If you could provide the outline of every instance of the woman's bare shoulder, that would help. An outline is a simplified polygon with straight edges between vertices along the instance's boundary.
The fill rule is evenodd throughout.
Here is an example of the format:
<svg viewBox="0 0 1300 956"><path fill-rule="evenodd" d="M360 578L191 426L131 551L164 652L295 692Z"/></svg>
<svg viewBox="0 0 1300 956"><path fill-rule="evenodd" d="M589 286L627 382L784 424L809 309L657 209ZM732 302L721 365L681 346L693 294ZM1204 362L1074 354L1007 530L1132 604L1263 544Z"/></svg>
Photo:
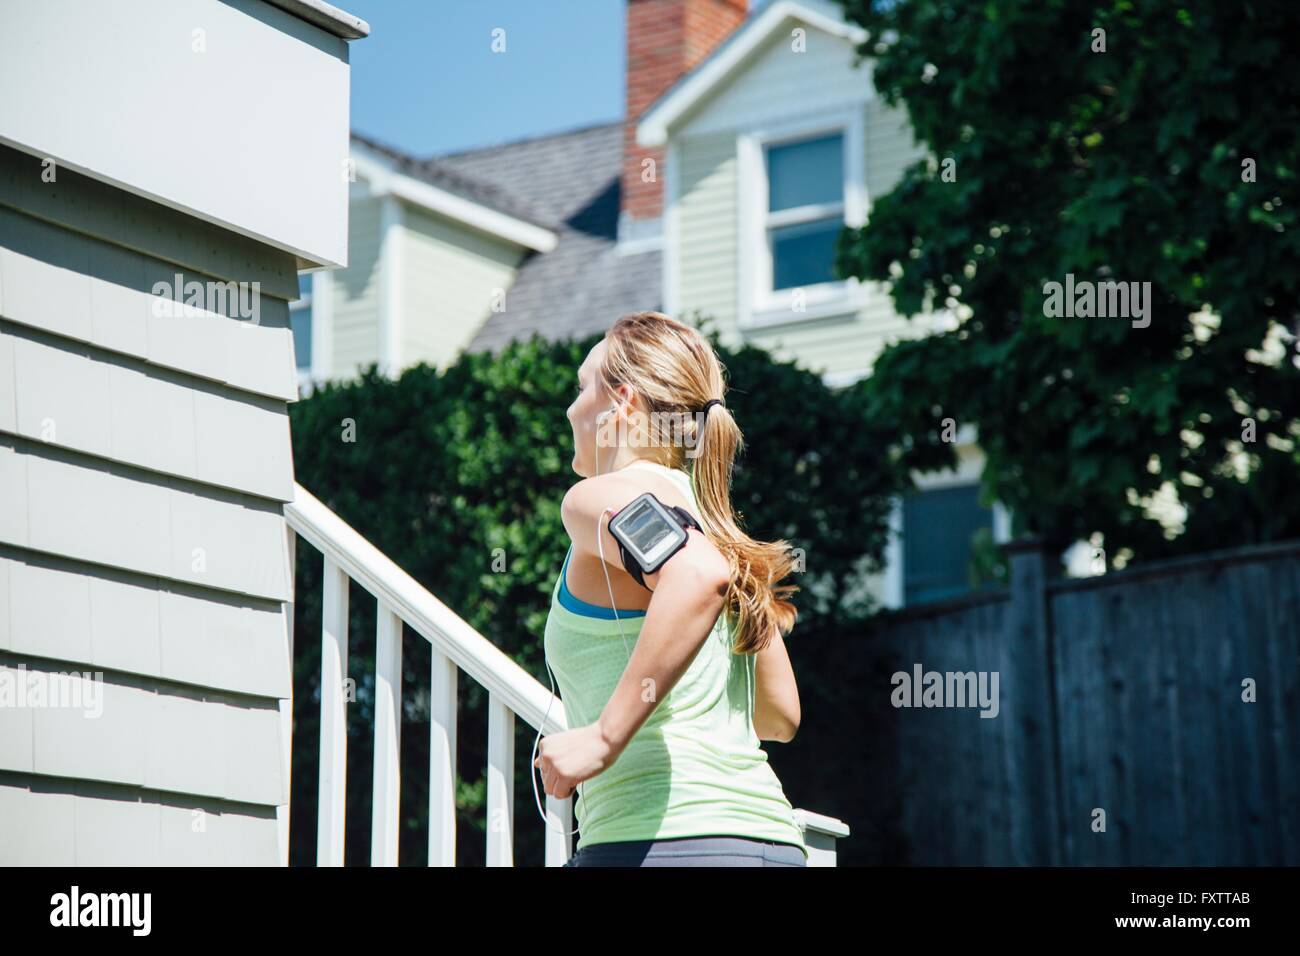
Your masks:
<svg viewBox="0 0 1300 956"><path fill-rule="evenodd" d="M670 477L654 468L633 467L602 475L581 479L572 486L565 495L561 508L562 518L570 537L575 543L594 540L596 526L607 510L611 513L618 511L643 493L650 492L667 505L676 505L693 511L692 504Z"/></svg>

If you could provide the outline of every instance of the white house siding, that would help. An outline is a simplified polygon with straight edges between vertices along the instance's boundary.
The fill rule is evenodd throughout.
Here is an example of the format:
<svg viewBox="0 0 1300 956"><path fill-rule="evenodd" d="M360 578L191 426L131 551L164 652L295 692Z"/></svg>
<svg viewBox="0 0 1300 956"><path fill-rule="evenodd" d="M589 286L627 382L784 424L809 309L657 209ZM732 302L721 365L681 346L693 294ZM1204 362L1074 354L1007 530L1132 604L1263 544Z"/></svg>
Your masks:
<svg viewBox="0 0 1300 956"><path fill-rule="evenodd" d="M679 281L675 310L684 315L695 309L715 319L729 341L736 340L738 255L737 186L736 140L733 131L707 135L694 135L681 139L678 149L680 193L677 202L677 242L664 251L674 257Z"/></svg>
<svg viewBox="0 0 1300 956"><path fill-rule="evenodd" d="M890 190L908 164L924 154L914 143L903 110L884 108L870 87L869 64L853 67L853 44L809 27L806 53L792 52L788 35L777 36L672 134L678 161L676 238L668 251L677 277L673 305L683 315L697 309L716 318L727 341L752 343L819 372L847 376L867 370L885 343L899 336L924 333L930 327L922 317L910 324L894 311L891 302L876 284L871 284L863 307L842 315L796 321L760 329L742 329L738 323L740 216L737 136L817 114L848 109L861 111L867 200Z"/></svg>
<svg viewBox="0 0 1300 956"><path fill-rule="evenodd" d="M349 203L348 267L330 273L332 302L332 355L328 358L325 377L350 378L366 365L380 361L380 330L379 315L382 278L381 241L381 200L368 195L362 195Z"/></svg>
<svg viewBox="0 0 1300 956"><path fill-rule="evenodd" d="M520 247L407 205L403 210L402 223L401 329L400 364L406 366L424 362L441 368L455 359L479 329L493 305L510 286L525 250Z"/></svg>
<svg viewBox="0 0 1300 956"><path fill-rule="evenodd" d="M0 146L0 670L8 675L102 672L102 715L94 719L78 708L0 706L0 864L277 864L281 848L277 809L289 802L280 701L292 695L283 602L292 593L281 504L293 493L287 403L297 395L286 302L296 294L296 257L64 169L55 183L42 183L38 158ZM195 318L154 316L152 286L179 273L186 280L261 281L259 323L213 314Z"/></svg>

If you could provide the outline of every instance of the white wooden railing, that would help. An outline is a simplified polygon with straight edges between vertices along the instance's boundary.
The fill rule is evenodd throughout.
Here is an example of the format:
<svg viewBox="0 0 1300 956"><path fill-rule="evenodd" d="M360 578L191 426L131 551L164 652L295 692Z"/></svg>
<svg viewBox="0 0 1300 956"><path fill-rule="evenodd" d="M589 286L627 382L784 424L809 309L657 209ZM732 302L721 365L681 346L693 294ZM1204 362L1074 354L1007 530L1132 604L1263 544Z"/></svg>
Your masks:
<svg viewBox="0 0 1300 956"><path fill-rule="evenodd" d="M348 672L348 607L350 578L377 599L377 619L372 836L372 866L398 865L403 622L431 643L430 701L431 715L428 861L431 866L454 866L456 833L455 802L458 667L489 691L486 865L513 866L514 748L516 716L538 730L545 716L544 735L568 729L562 702L525 670L439 600L300 485L295 485L295 499L284 506L291 577L298 534L322 553L324 562L322 613L320 751L317 865L342 866L344 857L347 718L344 682ZM835 841L849 833L842 821L801 810L794 811L811 854L810 865L835 866ZM560 866L571 857L572 800L546 796L545 865ZM292 699L282 704L286 769L291 767ZM288 862L288 811L280 813L281 862ZM293 660L293 601L286 606L290 656Z"/></svg>

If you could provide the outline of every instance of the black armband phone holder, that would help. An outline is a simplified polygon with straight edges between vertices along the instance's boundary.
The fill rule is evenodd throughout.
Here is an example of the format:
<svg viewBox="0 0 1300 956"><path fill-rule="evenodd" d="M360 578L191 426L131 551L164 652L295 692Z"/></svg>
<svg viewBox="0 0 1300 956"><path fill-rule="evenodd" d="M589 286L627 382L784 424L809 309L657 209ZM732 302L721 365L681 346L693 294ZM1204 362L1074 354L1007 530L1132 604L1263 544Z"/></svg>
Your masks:
<svg viewBox="0 0 1300 956"><path fill-rule="evenodd" d="M682 507L664 505L652 493L646 492L639 496L611 517L608 527L611 535L618 544L624 568L642 587L651 590L645 583L643 575L655 572L687 543L689 527L704 531L697 520Z"/></svg>

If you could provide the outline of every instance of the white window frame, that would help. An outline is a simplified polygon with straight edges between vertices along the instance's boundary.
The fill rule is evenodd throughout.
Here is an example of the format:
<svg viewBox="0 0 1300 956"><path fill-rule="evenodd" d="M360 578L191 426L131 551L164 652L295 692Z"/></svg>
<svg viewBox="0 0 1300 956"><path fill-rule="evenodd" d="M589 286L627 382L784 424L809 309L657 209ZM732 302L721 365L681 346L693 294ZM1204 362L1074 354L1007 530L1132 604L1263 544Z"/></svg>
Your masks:
<svg viewBox="0 0 1300 956"><path fill-rule="evenodd" d="M864 286L854 277L773 292L773 268L767 231L773 227L821 218L833 211L842 211L845 224L853 228L865 225L869 213L864 150L865 101L742 132L738 137L738 325L746 330L857 312L863 305ZM785 210L770 214L766 155L767 147L839 132L843 138L843 201L816 207L805 207L795 214ZM801 291L804 296L804 311L793 311L794 296Z"/></svg>
<svg viewBox="0 0 1300 956"><path fill-rule="evenodd" d="M307 274L311 279L308 292L301 298L289 303L290 331L292 336L292 323L294 312L310 309L311 323L311 355L307 357L307 365L298 364L301 358L295 351L295 370L302 395L310 394L317 383L326 377L330 345L327 338L330 328L330 313L332 289L332 272L325 270L317 270Z"/></svg>

